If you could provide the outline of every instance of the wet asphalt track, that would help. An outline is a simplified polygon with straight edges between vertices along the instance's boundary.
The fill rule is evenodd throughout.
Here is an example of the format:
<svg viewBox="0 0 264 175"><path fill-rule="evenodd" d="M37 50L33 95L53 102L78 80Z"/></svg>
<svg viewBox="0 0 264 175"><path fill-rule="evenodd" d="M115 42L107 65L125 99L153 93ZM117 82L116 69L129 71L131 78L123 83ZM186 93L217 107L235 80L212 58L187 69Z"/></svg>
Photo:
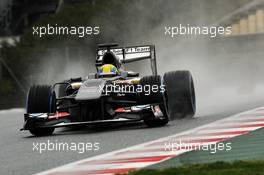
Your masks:
<svg viewBox="0 0 264 175"><path fill-rule="evenodd" d="M117 126L112 129L93 130L86 128L79 130L56 129L54 136L44 137L32 137L29 132L25 131L22 132L18 130L22 127L23 121L23 112L20 110L0 111L0 126L1 130L0 135L0 174L10 175L13 174L26 175L36 173L74 161L119 149L131 146L173 134L200 126L231 115L257 107L264 106L264 102L258 101L248 103L238 104L233 106L221 112L205 114L194 119L183 119L171 122L168 126L159 128L147 128L142 124L131 124L124 126ZM83 142L92 142L90 143L99 142L100 144L100 151L89 151L82 154L74 151L48 151L41 154L37 151L33 151L33 142L47 142L48 139L51 142L65 142L69 143L72 142L76 143Z"/></svg>

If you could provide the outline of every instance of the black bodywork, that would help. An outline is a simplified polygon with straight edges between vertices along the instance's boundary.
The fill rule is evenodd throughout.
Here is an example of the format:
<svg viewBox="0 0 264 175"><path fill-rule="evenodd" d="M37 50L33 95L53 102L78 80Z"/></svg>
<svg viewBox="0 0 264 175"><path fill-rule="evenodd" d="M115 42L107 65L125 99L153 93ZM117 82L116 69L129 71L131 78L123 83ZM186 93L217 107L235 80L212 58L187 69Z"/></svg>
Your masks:
<svg viewBox="0 0 264 175"><path fill-rule="evenodd" d="M86 78L76 78L57 83L52 86L46 85L34 85L29 90L27 98L27 112L24 116L25 122L22 130L29 130L34 136L51 135L57 127L75 126L116 123L144 121L145 124L150 127L157 127L166 125L171 120L186 117L192 117L195 113L196 109L196 105L194 85L192 76L190 72L186 70L174 71L166 72L161 78L157 73L155 46L151 45L128 47L120 47L116 44L102 44L97 48L95 65L98 72L89 74ZM152 71L152 75L139 77L139 73L124 70L124 64L148 59ZM119 71L109 72L105 72L101 71L103 65L106 66L107 64ZM151 89L147 93L144 91L146 87Z"/></svg>
<svg viewBox="0 0 264 175"><path fill-rule="evenodd" d="M114 64L120 71L116 74L100 74L98 70L96 73L89 74L86 78L76 78L57 83L49 88L42 86L35 86L31 87L27 100L27 112L24 116L25 122L22 130L28 130L35 135L40 135L51 134L47 128L53 129L59 127L105 123L110 123L144 121L150 121L156 118L162 121L168 122L168 118L166 106L166 99L163 93L153 94L149 95L150 100L146 100L145 94L137 92L135 89L142 83L138 73L126 71L122 71L122 66L126 63L149 59L153 76L158 78L156 82L159 87L162 82L159 76L157 76L157 68L156 61L155 46L151 45L128 47L119 47L115 44L104 44L99 45L96 56L96 61L95 65L97 69L104 64ZM44 91L47 91L48 97L45 95L36 97L36 94L44 94ZM47 106L45 110L40 109L37 105L43 106ZM151 100L153 96L161 96L157 99ZM115 89L117 84L119 89Z"/></svg>

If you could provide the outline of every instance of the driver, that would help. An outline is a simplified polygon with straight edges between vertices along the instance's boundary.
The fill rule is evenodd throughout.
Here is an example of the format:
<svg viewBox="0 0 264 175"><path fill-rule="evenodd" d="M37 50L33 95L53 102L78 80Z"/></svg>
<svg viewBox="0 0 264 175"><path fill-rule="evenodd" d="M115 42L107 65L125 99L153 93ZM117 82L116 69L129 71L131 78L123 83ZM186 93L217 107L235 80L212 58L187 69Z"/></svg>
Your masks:
<svg viewBox="0 0 264 175"><path fill-rule="evenodd" d="M103 57L102 60L103 65L100 67L99 68L99 72L100 74L105 73L118 73L121 65L118 58L113 54L115 53L110 52L106 52Z"/></svg>

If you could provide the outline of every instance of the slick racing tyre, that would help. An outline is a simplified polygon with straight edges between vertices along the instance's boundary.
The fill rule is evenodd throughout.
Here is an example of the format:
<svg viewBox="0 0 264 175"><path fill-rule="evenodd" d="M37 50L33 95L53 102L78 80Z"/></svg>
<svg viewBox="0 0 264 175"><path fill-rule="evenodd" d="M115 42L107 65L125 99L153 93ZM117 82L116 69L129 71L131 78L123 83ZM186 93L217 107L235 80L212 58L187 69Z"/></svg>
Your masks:
<svg viewBox="0 0 264 175"><path fill-rule="evenodd" d="M26 106L27 113L55 113L56 111L56 96L54 91L53 91L51 86L43 85L38 85L36 86L32 86L29 91L28 93L27 100L27 108ZM50 135L54 132L54 128L38 128L34 126L32 126L29 130L33 135L38 136Z"/></svg>
<svg viewBox="0 0 264 175"><path fill-rule="evenodd" d="M166 104L169 115L172 120L177 118L192 117L195 113L196 109L196 105L195 92L193 80L191 73L188 71L182 70L184 71L173 71L165 73L163 78L163 82L165 86L166 91L165 94Z"/></svg>
<svg viewBox="0 0 264 175"><path fill-rule="evenodd" d="M166 109L164 104L164 100L161 87L161 77L159 76L146 76L142 78L141 79L139 84L145 89L141 94L140 92L140 96L139 98L140 104L158 104L163 115L163 116L164 117L160 118L155 117L152 111L148 112L148 116L147 114L145 118L144 116L144 122L147 126L152 127L158 127L163 126L167 124L169 120ZM154 89L156 89L155 92L153 91L152 87L153 87L156 86ZM146 89L147 89L149 90L146 91Z"/></svg>

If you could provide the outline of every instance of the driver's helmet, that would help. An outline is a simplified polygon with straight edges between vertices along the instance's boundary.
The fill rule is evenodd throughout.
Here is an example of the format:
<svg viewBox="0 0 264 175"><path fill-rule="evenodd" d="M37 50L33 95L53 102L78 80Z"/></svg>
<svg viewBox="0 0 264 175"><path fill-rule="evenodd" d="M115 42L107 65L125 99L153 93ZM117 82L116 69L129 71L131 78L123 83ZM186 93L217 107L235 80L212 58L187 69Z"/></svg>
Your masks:
<svg viewBox="0 0 264 175"><path fill-rule="evenodd" d="M110 64L104 64L103 66L99 67L99 72L100 74L107 73L118 73L118 70L114 65Z"/></svg>
<svg viewBox="0 0 264 175"><path fill-rule="evenodd" d="M117 68L118 70L121 66L121 63L119 59L117 58L113 52L109 51L105 53L102 58L102 65L110 64Z"/></svg>
<svg viewBox="0 0 264 175"><path fill-rule="evenodd" d="M100 67L99 68L99 72L100 74L105 73L118 73L119 71L119 67L120 69L121 64L119 60L115 55L113 52L109 51L107 51L103 56L102 60L102 64L104 64Z"/></svg>

